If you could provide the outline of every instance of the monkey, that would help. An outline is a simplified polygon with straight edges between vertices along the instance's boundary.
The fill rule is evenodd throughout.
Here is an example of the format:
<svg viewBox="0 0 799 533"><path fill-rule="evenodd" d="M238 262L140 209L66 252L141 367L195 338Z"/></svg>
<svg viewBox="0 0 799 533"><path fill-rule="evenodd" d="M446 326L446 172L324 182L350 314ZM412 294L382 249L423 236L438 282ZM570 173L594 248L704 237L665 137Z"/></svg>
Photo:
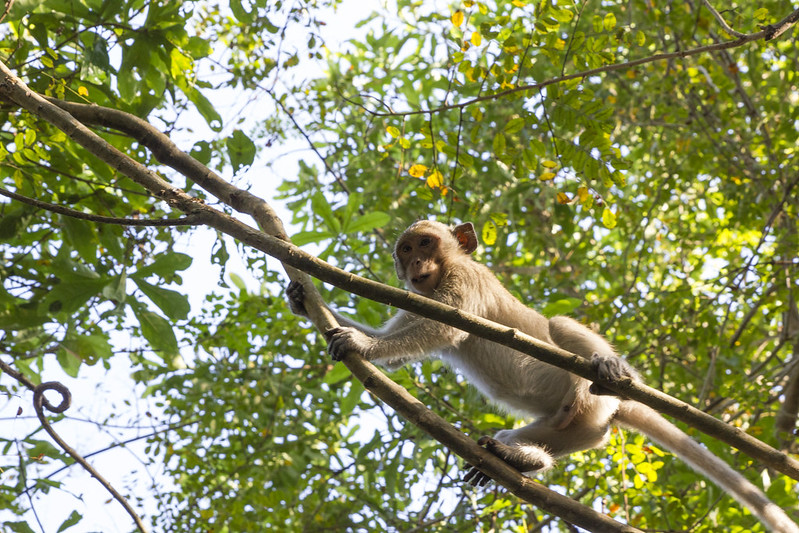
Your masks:
<svg viewBox="0 0 799 533"><path fill-rule="evenodd" d="M779 533L799 533L799 527L757 487L648 406L619 397L601 386L602 381L641 380L637 372L602 336L568 316L547 318L512 295L488 267L471 258L479 243L473 225L468 222L452 227L436 221L421 220L408 227L396 242L393 257L397 276L408 290L512 328L590 360L600 380L597 384L517 351L419 315L401 310L379 328L366 327L331 310L342 325L325 333L331 358L339 360L352 351L390 370L436 355L459 372L493 403L506 410L533 419L527 426L481 437L477 443L522 473L541 473L553 467L557 459L578 451L604 446L614 425L640 432L672 452L730 494L772 530ZM286 290L291 310L297 315L306 316L303 285L291 282ZM463 481L482 486L491 479L477 468L469 465Z"/></svg>

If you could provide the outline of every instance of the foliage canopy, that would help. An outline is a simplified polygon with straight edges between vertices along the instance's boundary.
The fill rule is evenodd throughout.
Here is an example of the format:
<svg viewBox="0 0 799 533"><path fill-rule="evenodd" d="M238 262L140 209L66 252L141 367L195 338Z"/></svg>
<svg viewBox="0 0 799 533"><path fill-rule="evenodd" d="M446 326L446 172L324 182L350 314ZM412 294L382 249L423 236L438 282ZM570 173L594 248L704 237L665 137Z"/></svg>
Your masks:
<svg viewBox="0 0 799 533"><path fill-rule="evenodd" d="M736 2L723 6L727 30L703 2L471 1L443 4L400 0L359 15L353 39L339 45L330 32L357 3L323 0L305 2L122 0L16 0L0 28L0 58L35 91L55 98L118 109L146 119L231 182L266 198L277 193L294 229L293 240L339 266L383 282L392 281L391 238L417 217L473 221L483 234L480 260L489 264L515 295L549 315L569 314L600 327L652 384L776 446L796 454L796 414L799 407L798 204L799 49L793 36L735 41L730 28L749 35L793 12L789 1ZM371 398L345 368L326 359L323 340L289 312L282 296L283 277L271 261L208 230L187 226L123 225L83 219L12 199L0 204L0 355L33 383L47 380L46 363L76 377L83 366L129 358L136 379L160 403L167 425L149 439L148 460L163 465L168 484L131 497L156 499L161 513L148 518L158 530L190 531L339 530L438 530L442 531L566 529L563 523L501 491L462 488L457 457ZM615 432L607 449L576 454L541 481L638 528L749 531L762 527L718 489L639 436ZM3 190L91 215L152 220L178 217L176 210L36 116L6 101L0 108L0 174ZM472 436L519 422L489 406L456 375L434 360L393 373L392 378ZM49 468L20 457L45 457L50 465L69 461L40 435L2 432L0 503L10 531L27 531L25 487L40 495L70 482L46 479ZM798 516L796 480L773 474L710 438L705 445L766 488L769 498ZM191 180L160 163L141 143L112 129L94 128L107 142L201 200L234 212ZM185 273L200 254L185 251L186 234L204 234L219 275L203 301L190 306ZM334 288L327 300L377 325L391 310ZM227 270L238 250L257 288ZM301 146L295 169L271 156ZM23 389L4 374L0 385L7 396Z"/></svg>

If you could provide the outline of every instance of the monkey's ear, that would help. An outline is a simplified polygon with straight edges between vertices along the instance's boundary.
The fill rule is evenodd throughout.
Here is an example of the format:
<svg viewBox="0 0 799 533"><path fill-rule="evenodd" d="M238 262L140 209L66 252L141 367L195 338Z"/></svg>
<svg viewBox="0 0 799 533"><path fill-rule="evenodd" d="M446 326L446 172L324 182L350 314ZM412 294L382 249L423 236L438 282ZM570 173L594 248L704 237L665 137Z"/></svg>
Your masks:
<svg viewBox="0 0 799 533"><path fill-rule="evenodd" d="M478 242L474 227L471 222L466 222L453 228L452 232L457 239L461 249L468 254L470 254L478 247Z"/></svg>

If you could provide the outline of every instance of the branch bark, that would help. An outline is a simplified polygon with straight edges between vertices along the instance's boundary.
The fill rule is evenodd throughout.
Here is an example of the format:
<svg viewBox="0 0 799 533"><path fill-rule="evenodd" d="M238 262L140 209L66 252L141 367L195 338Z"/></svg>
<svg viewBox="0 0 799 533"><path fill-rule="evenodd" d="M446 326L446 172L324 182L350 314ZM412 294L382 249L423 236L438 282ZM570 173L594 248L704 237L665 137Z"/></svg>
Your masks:
<svg viewBox="0 0 799 533"><path fill-rule="evenodd" d="M225 182L198 162L185 161L189 156L183 153L171 142L162 146L164 156L176 158L172 164L188 166L196 183L213 189L212 194L227 196L224 201L238 210L252 215L269 234L255 229L191 197L183 191L172 186L155 173L119 151L65 111L31 90L0 61L0 98L14 103L54 125L95 156L109 164L170 205L192 216L202 217L208 225L283 261L290 278L300 281L308 281L307 276L294 269L298 266L306 268L316 261L322 272L332 267L289 244L281 222L266 202ZM343 362L369 391L468 462L480 468L520 498L575 525L597 532L632 533L641 531L633 527L619 523L591 508L553 491L522 475L431 411L410 394L357 354L348 354ZM306 305L315 325L323 331L337 326L334 318L323 304L321 298L310 283L304 283L306 289ZM141 130L146 134L153 133L155 128ZM351 276L342 270L338 272L346 277Z"/></svg>

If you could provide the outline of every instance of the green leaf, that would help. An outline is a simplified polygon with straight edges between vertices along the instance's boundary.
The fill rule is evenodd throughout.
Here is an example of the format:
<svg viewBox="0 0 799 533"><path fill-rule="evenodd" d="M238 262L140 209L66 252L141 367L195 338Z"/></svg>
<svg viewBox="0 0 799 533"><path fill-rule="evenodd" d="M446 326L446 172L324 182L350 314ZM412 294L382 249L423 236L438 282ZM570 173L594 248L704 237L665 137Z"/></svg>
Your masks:
<svg viewBox="0 0 799 533"><path fill-rule="evenodd" d="M73 511L70 515L61 525L58 529L56 533L60 533L75 525L82 520L83 516L76 511Z"/></svg>
<svg viewBox="0 0 799 533"><path fill-rule="evenodd" d="M235 130L231 136L227 138L225 142L228 155L235 174L241 167L252 165L256 154L256 146L250 138L240 130Z"/></svg>
<svg viewBox="0 0 799 533"><path fill-rule="evenodd" d="M170 323L167 320L153 312L146 310L139 305L130 305L139 322L142 334L149 343L152 349L163 356L165 360L170 359L178 355L178 346L176 337Z"/></svg>
<svg viewBox="0 0 799 533"><path fill-rule="evenodd" d="M328 231L304 231L295 233L291 238L293 244L297 246L301 246L312 243L320 242L326 240L331 239L336 235L332 232Z"/></svg>
<svg viewBox="0 0 799 533"><path fill-rule="evenodd" d="M319 192L312 196L311 202L314 213L322 218L326 224L328 229L334 233L337 234L341 232L341 224L334 214L328 200Z"/></svg>
<svg viewBox="0 0 799 533"><path fill-rule="evenodd" d="M155 286L142 279L134 279L135 282L139 288L156 306L160 308L167 317L172 320L182 320L186 319L190 310L190 305L186 296L175 291Z"/></svg>
<svg viewBox="0 0 799 533"><path fill-rule="evenodd" d="M359 402L362 395L365 390L363 384L359 381L354 379L348 382L350 388L345 396L341 401L341 412L342 416L346 416L352 413L352 412Z"/></svg>
<svg viewBox="0 0 799 533"><path fill-rule="evenodd" d="M246 284L242 277L235 273L229 271L228 276L231 281L240 291L245 292L247 289Z"/></svg>
<svg viewBox="0 0 799 533"><path fill-rule="evenodd" d="M209 126L214 131L220 131L222 127L222 122L221 117L212 104L200 91L195 88L186 91L186 95L189 99L194 104Z"/></svg>
<svg viewBox="0 0 799 533"><path fill-rule="evenodd" d="M140 268L134 273L130 277L134 279L141 279L149 277L151 275L156 275L167 281L171 281L177 271L183 271L190 267L192 263L192 257L186 254L175 252L171 252L158 255L153 263L147 266Z"/></svg>
<svg viewBox="0 0 799 533"><path fill-rule="evenodd" d="M112 70L108 53L108 45L105 39L99 35L95 33L92 45L86 49L86 60L90 63L104 71L108 72Z"/></svg>
<svg viewBox="0 0 799 533"><path fill-rule="evenodd" d="M72 377L77 377L80 365L84 362L87 364L92 365L101 360L107 360L114 354L106 337L100 334L85 335L71 334L62 343L56 355L59 363L64 371Z"/></svg>
<svg viewBox="0 0 799 533"><path fill-rule="evenodd" d="M17 521L13 522L9 521L5 521L3 525L10 531L14 533L35 533L28 523L28 522Z"/></svg>
<svg viewBox="0 0 799 533"><path fill-rule="evenodd" d="M391 218L387 213L381 212L370 212L354 219L343 231L346 233L369 232L376 228L384 227L390 223Z"/></svg>
<svg viewBox="0 0 799 533"><path fill-rule="evenodd" d="M252 12L248 12L243 6L241 0L230 0L229 5L231 11L236 18L241 22L250 25L254 20L255 10Z"/></svg>
<svg viewBox="0 0 799 533"><path fill-rule="evenodd" d="M541 311L545 316L550 317L560 315L567 315L571 313L582 304L582 300L577 298L565 297L549 302Z"/></svg>
<svg viewBox="0 0 799 533"><path fill-rule="evenodd" d="M502 159L505 154L506 148L506 141L505 136L501 133L497 133L494 138L492 147L495 155L498 159Z"/></svg>
<svg viewBox="0 0 799 533"><path fill-rule="evenodd" d="M515 133L519 131L524 127L525 123L525 119L521 117L517 117L512 119L505 125L504 130L504 134L511 134Z"/></svg>
<svg viewBox="0 0 799 533"><path fill-rule="evenodd" d="M54 272L60 281L42 301L39 311L44 314L61 312L68 314L72 314L85 304L91 298L101 293L106 285L112 281L108 278L86 276L71 272Z"/></svg>
<svg viewBox="0 0 799 533"><path fill-rule="evenodd" d="M97 249L98 239L93 225L86 221L62 215L61 219L64 227L66 240L79 254L87 263L94 263L97 258Z"/></svg>
<svg viewBox="0 0 799 533"><path fill-rule="evenodd" d="M349 379L352 375L348 368L343 364L338 364L333 366L332 370L326 373L323 379L323 382L329 385L332 385L340 382L343 380Z"/></svg>

